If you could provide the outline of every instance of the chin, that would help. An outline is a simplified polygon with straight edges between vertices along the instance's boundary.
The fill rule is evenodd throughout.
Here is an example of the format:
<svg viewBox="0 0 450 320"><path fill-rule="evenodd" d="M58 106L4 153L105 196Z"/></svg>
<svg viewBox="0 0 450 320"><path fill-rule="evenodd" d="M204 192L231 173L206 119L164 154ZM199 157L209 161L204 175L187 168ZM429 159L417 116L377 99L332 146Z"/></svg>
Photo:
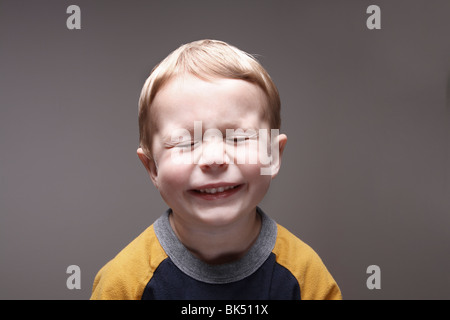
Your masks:
<svg viewBox="0 0 450 320"><path fill-rule="evenodd" d="M232 224L238 220L244 215L246 211L243 211L238 208L228 207L213 207L211 208L205 208L199 209L199 211L195 214L197 218L203 223L210 225L208 226L213 226L217 227L226 226Z"/></svg>

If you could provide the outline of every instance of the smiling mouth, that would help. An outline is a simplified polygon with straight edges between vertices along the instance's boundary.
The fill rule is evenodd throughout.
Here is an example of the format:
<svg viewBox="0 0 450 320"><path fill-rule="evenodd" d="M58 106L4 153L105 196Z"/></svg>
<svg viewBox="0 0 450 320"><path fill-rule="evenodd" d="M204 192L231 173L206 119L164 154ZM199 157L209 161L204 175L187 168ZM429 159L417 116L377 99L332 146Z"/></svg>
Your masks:
<svg viewBox="0 0 450 320"><path fill-rule="evenodd" d="M235 185L217 186L206 188L195 189L191 190L192 193L199 196L206 198L214 198L226 196L233 194L240 189L240 187L244 184L237 184Z"/></svg>
<svg viewBox="0 0 450 320"><path fill-rule="evenodd" d="M215 188L209 188L194 190L201 193L213 194L223 192L229 190L231 190L239 186L240 185L236 185L234 186L219 187Z"/></svg>

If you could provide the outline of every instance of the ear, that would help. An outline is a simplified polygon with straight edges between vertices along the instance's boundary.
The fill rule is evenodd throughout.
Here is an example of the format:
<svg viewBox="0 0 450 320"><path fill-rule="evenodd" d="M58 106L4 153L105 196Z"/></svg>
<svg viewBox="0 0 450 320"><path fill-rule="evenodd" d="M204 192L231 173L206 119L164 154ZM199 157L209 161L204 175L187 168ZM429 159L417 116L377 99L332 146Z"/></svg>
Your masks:
<svg viewBox="0 0 450 320"><path fill-rule="evenodd" d="M137 154L142 163L147 171L154 185L158 188L158 170L156 164L154 160L149 158L145 153L142 148L138 148L137 150Z"/></svg>
<svg viewBox="0 0 450 320"><path fill-rule="evenodd" d="M287 141L287 136L284 134L279 134L275 139L275 141L272 141L272 147L274 147L278 146L278 154L273 152L274 150L272 152L271 173L272 179L275 178L279 171L281 166L281 161L284 149L286 145Z"/></svg>

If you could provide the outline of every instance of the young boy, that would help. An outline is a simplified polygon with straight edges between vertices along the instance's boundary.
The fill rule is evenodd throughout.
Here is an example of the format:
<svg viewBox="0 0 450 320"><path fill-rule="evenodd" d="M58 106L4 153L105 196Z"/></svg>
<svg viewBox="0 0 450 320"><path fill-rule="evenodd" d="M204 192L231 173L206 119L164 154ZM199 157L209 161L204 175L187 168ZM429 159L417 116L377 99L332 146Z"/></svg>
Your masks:
<svg viewBox="0 0 450 320"><path fill-rule="evenodd" d="M155 67L143 87L139 103L140 146L137 153L152 181L169 207L165 213L100 270L95 279L91 299L342 299L339 288L316 253L308 246L265 214L258 206L278 172L287 137L277 132L280 127L280 101L277 89L265 70L253 57L221 41L203 40L181 46Z"/></svg>

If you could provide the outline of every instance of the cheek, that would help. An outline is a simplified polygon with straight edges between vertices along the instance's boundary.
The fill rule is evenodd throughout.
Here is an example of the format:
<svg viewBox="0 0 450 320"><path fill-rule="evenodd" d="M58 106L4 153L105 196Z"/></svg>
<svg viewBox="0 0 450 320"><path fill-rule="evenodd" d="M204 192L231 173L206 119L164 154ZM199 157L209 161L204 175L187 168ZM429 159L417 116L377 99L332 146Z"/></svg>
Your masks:
<svg viewBox="0 0 450 320"><path fill-rule="evenodd" d="M241 173L245 178L245 179L249 184L251 190L255 193L264 195L266 193L271 181L271 176L267 175L262 175L261 170L262 166L259 164L245 164L243 165L238 165Z"/></svg>
<svg viewBox="0 0 450 320"><path fill-rule="evenodd" d="M233 163L240 164L244 164L257 165L266 164L269 153L267 147L265 147L263 143L260 144L259 140L253 140L253 139L243 143L239 143L235 146L227 144L226 151L228 156Z"/></svg>
<svg viewBox="0 0 450 320"><path fill-rule="evenodd" d="M174 193L184 189L188 183L191 171L191 166L189 165L179 164L175 165L171 163L164 163L159 166L158 171L158 181L159 189L161 193Z"/></svg>

